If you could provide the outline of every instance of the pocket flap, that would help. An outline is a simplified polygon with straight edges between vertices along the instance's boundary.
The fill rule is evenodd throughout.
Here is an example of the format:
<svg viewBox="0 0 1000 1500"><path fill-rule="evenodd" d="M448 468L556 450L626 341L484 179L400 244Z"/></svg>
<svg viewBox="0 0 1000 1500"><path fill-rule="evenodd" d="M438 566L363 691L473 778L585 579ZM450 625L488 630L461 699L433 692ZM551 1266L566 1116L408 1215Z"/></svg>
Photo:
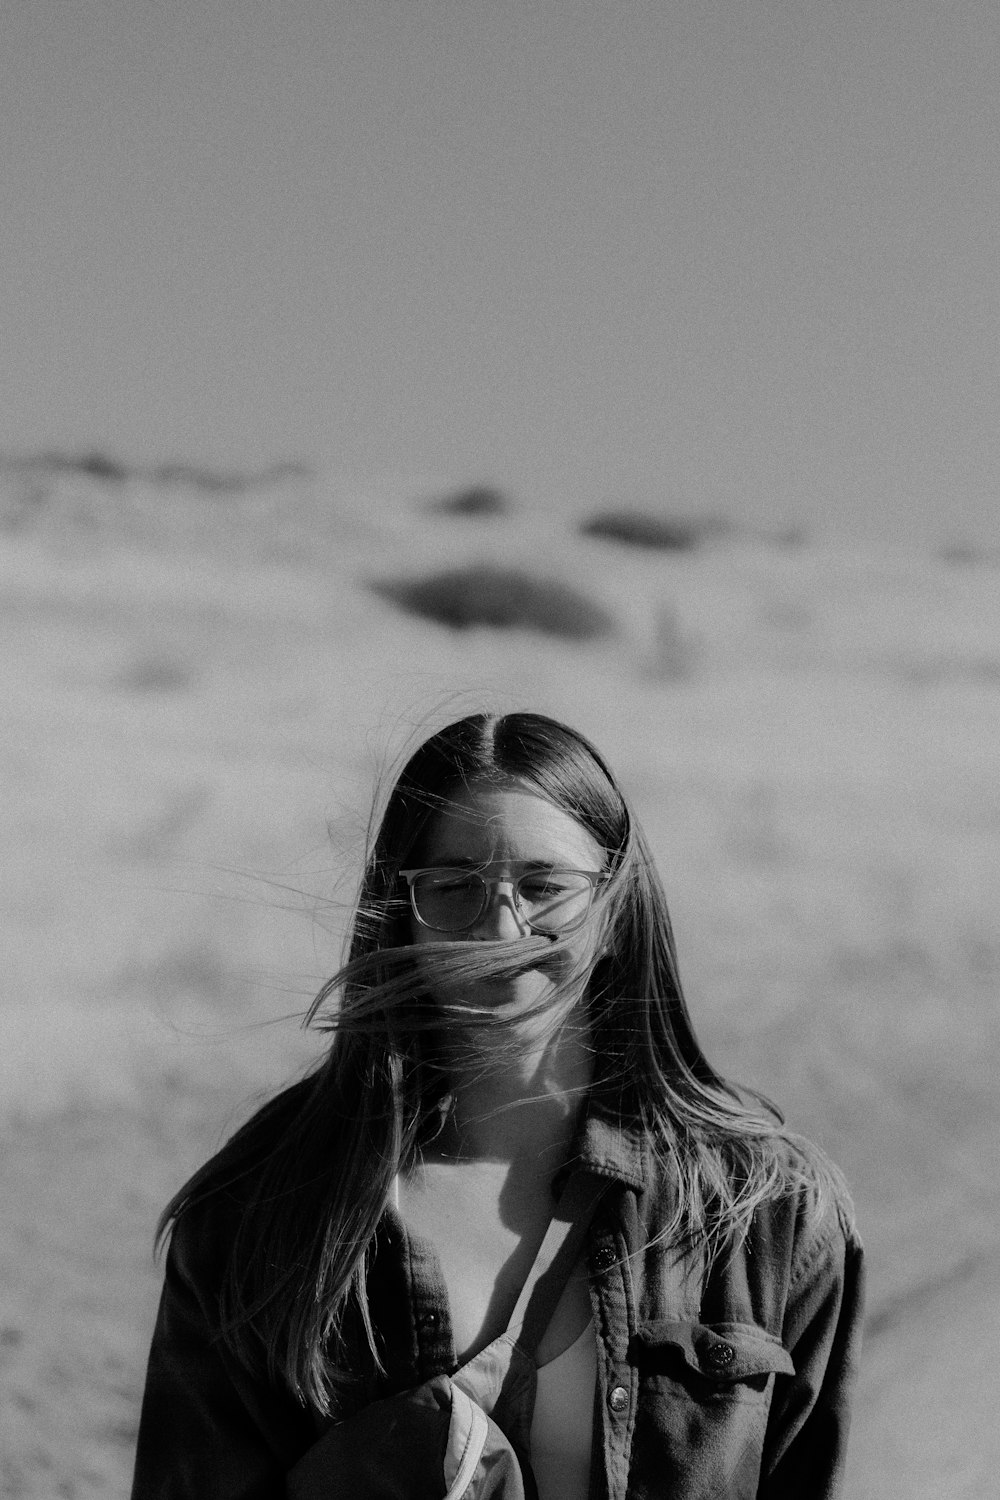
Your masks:
<svg viewBox="0 0 1000 1500"><path fill-rule="evenodd" d="M700 1324L683 1321L647 1320L638 1325L634 1342L648 1353L669 1346L680 1352L689 1368L706 1379L722 1382L737 1381L770 1374L795 1374L792 1358L778 1338L756 1325L737 1323Z"/></svg>

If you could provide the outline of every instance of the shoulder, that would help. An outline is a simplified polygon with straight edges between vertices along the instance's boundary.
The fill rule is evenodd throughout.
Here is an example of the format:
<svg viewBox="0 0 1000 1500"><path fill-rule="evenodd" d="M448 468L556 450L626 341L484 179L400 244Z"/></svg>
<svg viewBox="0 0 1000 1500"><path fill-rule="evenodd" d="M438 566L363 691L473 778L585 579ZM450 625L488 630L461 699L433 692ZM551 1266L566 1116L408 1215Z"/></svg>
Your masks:
<svg viewBox="0 0 1000 1500"><path fill-rule="evenodd" d="M220 1294L241 1220L241 1200L232 1190L219 1189L184 1206L172 1222L166 1261L167 1280L177 1282L201 1302L214 1305Z"/></svg>
<svg viewBox="0 0 1000 1500"><path fill-rule="evenodd" d="M804 1273L811 1261L832 1248L860 1245L853 1201L843 1173L821 1148L803 1137L783 1132L776 1140L776 1158L782 1174L779 1189L761 1209L787 1222L794 1247L792 1267L793 1278Z"/></svg>
<svg viewBox="0 0 1000 1500"><path fill-rule="evenodd" d="M747 1321L758 1320L790 1348L797 1347L809 1327L833 1330L842 1319L852 1328L860 1316L863 1303L863 1258L851 1198L841 1171L818 1146L780 1130L772 1139L774 1173L770 1190L759 1198L745 1234L737 1238L710 1268L704 1291L705 1305L742 1306Z"/></svg>
<svg viewBox="0 0 1000 1500"><path fill-rule="evenodd" d="M817 1145L778 1126L764 1134L748 1135L733 1133L718 1139L703 1153L699 1199L691 1192L691 1217L685 1218L678 1197L678 1179L686 1164L678 1151L676 1158L649 1148L643 1150L643 1182L637 1205L642 1233L651 1239L674 1236L679 1228L690 1243L712 1244L713 1233L720 1248L708 1260L742 1261L750 1282L765 1276L789 1289L823 1262L842 1261L861 1250L850 1193L841 1171ZM713 1216L713 1197L721 1212Z"/></svg>
<svg viewBox="0 0 1000 1500"><path fill-rule="evenodd" d="M775 1141L781 1176L774 1192L758 1205L745 1242L737 1254L748 1284L755 1287L762 1306L769 1304L776 1326L783 1324L787 1333L823 1305L839 1308L841 1304L860 1303L863 1285L863 1250L857 1229L853 1204L842 1173L820 1148L800 1137L783 1134Z"/></svg>
<svg viewBox="0 0 1000 1500"><path fill-rule="evenodd" d="M843 1173L822 1149L806 1138L781 1129L767 1141L768 1190L760 1193L753 1214L751 1237L756 1239L762 1234L779 1234L791 1251L793 1269L798 1270L826 1245L856 1241L857 1231L853 1202Z"/></svg>
<svg viewBox="0 0 1000 1500"><path fill-rule="evenodd" d="M169 1236L168 1271L199 1292L213 1293L222 1285L232 1248L251 1200L257 1195L269 1161L298 1116L313 1086L312 1077L291 1085L261 1106L183 1186L166 1209L163 1224Z"/></svg>

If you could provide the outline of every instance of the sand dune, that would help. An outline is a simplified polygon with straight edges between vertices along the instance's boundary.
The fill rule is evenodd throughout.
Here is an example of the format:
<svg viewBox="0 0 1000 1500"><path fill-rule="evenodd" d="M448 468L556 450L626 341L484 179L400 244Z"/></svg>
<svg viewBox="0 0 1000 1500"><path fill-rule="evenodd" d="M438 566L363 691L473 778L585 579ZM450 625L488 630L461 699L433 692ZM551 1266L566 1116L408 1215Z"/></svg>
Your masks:
<svg viewBox="0 0 1000 1500"><path fill-rule="evenodd" d="M12 1497L124 1495L157 1280L148 1247L158 1207L258 1091L276 1084L316 1052L294 1021L337 960L375 774L429 726L483 702L540 707L579 724L620 768L654 843L672 904L691 1003L708 1049L726 1070L783 1101L794 1124L820 1140L849 1172L871 1258L871 1326L848 1493L857 1500L979 1497L990 1492L998 1454L986 1444L1000 1389L989 1368L1000 1290L997 1186L1000 934L1000 590L992 563L817 545L782 546L730 531L685 552L651 552L577 534L573 516L540 508L467 518L428 511L406 493L346 494L324 479L292 472L244 492L37 468L0 478L3 701L5 968L0 1088L3 1153L0 1488ZM607 609L615 628L590 643L522 630L453 630L404 613L368 585L469 563L517 568L559 581Z"/></svg>

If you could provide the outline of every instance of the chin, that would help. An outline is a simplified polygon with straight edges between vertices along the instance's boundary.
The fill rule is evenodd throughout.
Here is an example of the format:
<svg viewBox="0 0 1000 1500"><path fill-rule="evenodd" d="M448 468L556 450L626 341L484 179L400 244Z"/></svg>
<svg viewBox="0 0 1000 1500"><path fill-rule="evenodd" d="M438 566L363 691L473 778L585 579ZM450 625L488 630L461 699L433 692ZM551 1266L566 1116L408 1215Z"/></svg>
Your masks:
<svg viewBox="0 0 1000 1500"><path fill-rule="evenodd" d="M554 1021L559 1022L575 1009L577 1002L560 993L554 984L543 975L527 973L508 980L488 981L465 993L464 1004L478 1010L492 1012L505 1020L517 1023L523 1018L523 1024L531 1030L540 1029L547 1032Z"/></svg>
<svg viewBox="0 0 1000 1500"><path fill-rule="evenodd" d="M481 980L464 992L465 1003L476 1005L494 1005L501 1003L539 1004L555 997L555 988L549 979L534 970L514 976Z"/></svg>

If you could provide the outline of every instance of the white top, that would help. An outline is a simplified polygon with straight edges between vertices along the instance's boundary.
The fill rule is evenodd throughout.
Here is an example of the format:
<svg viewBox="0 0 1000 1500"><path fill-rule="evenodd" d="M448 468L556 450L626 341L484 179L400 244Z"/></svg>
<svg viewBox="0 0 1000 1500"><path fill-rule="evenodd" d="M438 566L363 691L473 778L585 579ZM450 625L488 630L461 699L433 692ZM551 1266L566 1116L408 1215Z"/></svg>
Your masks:
<svg viewBox="0 0 1000 1500"><path fill-rule="evenodd" d="M586 1500L589 1488L594 1399L596 1380L596 1344L594 1323L593 1318L569 1349L537 1369L537 1389L530 1433L530 1460L541 1500Z"/></svg>

